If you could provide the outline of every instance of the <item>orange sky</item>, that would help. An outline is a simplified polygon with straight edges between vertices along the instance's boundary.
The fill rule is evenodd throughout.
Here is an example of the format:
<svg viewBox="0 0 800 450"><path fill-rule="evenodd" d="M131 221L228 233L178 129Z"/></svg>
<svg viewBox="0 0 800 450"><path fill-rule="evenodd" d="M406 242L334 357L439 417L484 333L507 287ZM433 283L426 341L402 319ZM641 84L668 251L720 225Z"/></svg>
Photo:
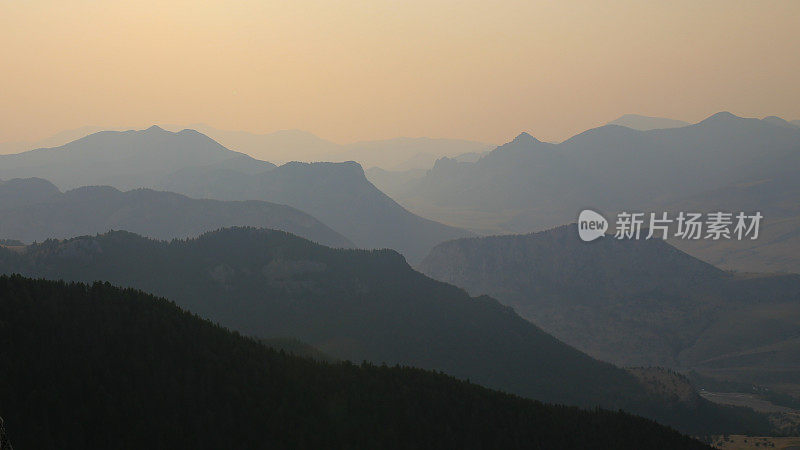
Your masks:
<svg viewBox="0 0 800 450"><path fill-rule="evenodd" d="M214 1L4 0L0 4L0 141L33 140L82 125L139 126L155 123L205 123L220 128L264 132L297 127L339 142L400 136L455 137L502 144L524 129L543 139L558 140L630 112L695 121L721 109L756 118L773 114L800 120L800 1L551 1L378 1Z"/></svg>

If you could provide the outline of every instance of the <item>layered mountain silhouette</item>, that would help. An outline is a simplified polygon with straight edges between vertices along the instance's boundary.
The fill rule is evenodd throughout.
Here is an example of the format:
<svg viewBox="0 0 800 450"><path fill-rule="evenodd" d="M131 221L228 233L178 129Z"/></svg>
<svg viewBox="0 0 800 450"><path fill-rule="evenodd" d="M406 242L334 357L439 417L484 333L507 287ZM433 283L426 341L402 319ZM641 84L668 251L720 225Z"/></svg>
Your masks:
<svg viewBox="0 0 800 450"><path fill-rule="evenodd" d="M295 129L278 131L262 134L240 131L223 130L204 124L192 124L188 128L194 129L210 137L228 148L245 153L259 159L264 160L284 162L297 161L326 161L329 156L339 151L340 145L309 132ZM182 126L165 126L169 129L180 129Z"/></svg>
<svg viewBox="0 0 800 450"><path fill-rule="evenodd" d="M356 366L349 363L323 364L276 352L177 308L173 303L133 290L116 288L104 283L85 285L0 276L0 340L4 345L0 376L0 409L9 437L18 448L104 449L125 446L165 449L185 448L202 449L241 448L263 449L484 448L689 449L710 448L651 421L623 413L551 406L493 391L442 375L411 368Z"/></svg>
<svg viewBox="0 0 800 450"><path fill-rule="evenodd" d="M259 201L221 201L193 199L179 194L142 189L123 192L111 187L84 187L61 193L58 188L46 180L32 178L0 181L0 238L15 239L25 242L42 241L51 238L65 238L106 232L110 230L127 230L153 238L166 239L195 237L205 232L232 226L254 226L284 230L331 247L353 247L352 242L307 214L288 206Z"/></svg>
<svg viewBox="0 0 800 450"><path fill-rule="evenodd" d="M693 432L765 430L763 420L747 412L710 405L688 405L655 396L626 371L590 357L562 343L489 297L471 298L459 288L433 280L411 269L396 251L337 250L324 247L280 231L237 228L212 232L192 240L165 242L150 240L125 232L31 245L23 253L0 249L0 272L75 281L106 280L121 286L131 286L164 296L190 311L251 336L283 336L300 339L334 358L401 364L442 371L478 383L539 400L591 407L598 405L629 410Z"/></svg>
<svg viewBox="0 0 800 450"><path fill-rule="evenodd" d="M741 118L728 113L718 113L696 124L679 128L640 131L616 125L609 125L587 131L559 144L543 143L525 133L473 163L442 159L423 177L397 191L387 192L413 211L446 223L491 233L536 231L574 221L578 211L588 207L611 214L620 211L661 211L667 208L684 209L681 199L692 197L692 207L700 208L699 212L719 211L722 207L714 200L702 201L704 193L730 191L745 185L767 182L758 191L757 209L772 211L763 225L765 234L772 221L797 217L795 210L787 211L782 204L787 197L785 192L800 193L800 182L796 176L800 163L800 129L769 118L764 120ZM740 212L754 205L736 196L729 196L724 206ZM790 237L789 244L800 249L798 237ZM791 266L784 266L783 270L800 270L796 262ZM696 256L705 257L702 248Z"/></svg>
<svg viewBox="0 0 800 450"><path fill-rule="evenodd" d="M0 179L35 177L47 179L63 190L90 185L109 185L122 189L153 186L168 174L187 167L202 167L237 160L242 162L239 166L269 170L273 165L227 149L201 133L188 129L175 133L153 126L145 130L113 131L98 132L58 147L38 149L12 155L0 155Z"/></svg>
<svg viewBox="0 0 800 450"><path fill-rule="evenodd" d="M674 248L661 240L619 240L607 236L589 244L579 240L576 224L538 233L455 240L438 245L418 268L431 277L465 288L471 295L491 295L558 338L596 357L627 366L646 366L657 365L684 369L692 368L710 375L727 377L748 383L795 384L800 377L800 342L796 333L800 326L800 275L736 275L722 271Z"/></svg>
<svg viewBox="0 0 800 450"><path fill-rule="evenodd" d="M356 245L365 248L392 248L401 252L412 261L417 262L438 242L472 234L412 214L376 188L367 180L361 167L356 163L291 163L278 167L229 150L197 131L187 130L174 133L155 127L146 130L119 132L99 132L57 148L35 150L15 155L0 156L0 178L37 177L48 179L61 189L95 185L106 185L125 190L144 187L175 192L193 197L221 200L258 200L289 205L310 214L346 237Z"/></svg>
<svg viewBox="0 0 800 450"><path fill-rule="evenodd" d="M358 246L364 248L391 248L400 251L412 262L417 262L436 244L452 238L467 236L472 233L428 220L410 213L379 190L366 179L363 169L356 163L289 163L264 173L249 175L238 172L218 170L202 173L191 168L172 175L160 188L199 198L212 198L225 200L263 199L293 206L311 214L349 238Z"/></svg>
<svg viewBox="0 0 800 450"><path fill-rule="evenodd" d="M453 156L469 152L481 152L490 150L493 146L475 141L421 137L417 138L401 137L391 139L360 141L347 144L338 144L321 138L309 132L300 130L282 130L264 134L236 131L221 130L204 124L193 124L189 128L195 129L209 136L229 148L246 153L259 159L282 162L313 162L324 161L337 162L358 161L364 168L379 167L388 170L429 169L437 159L446 156ZM181 129L176 126L168 126L169 129Z"/></svg>
<svg viewBox="0 0 800 450"><path fill-rule="evenodd" d="M335 162L358 161L365 167L381 167L385 170L400 171L418 169L429 169L438 157L454 157L461 154L478 154L493 149L493 145L468 140L419 137L401 137L389 139L359 141L347 144L338 144L306 131L291 129L262 134L240 131L223 130L204 124L179 125L165 124L162 128L172 131L180 131L186 129L196 130L213 139L227 148L244 153L260 160L284 163L294 161L308 162L327 161ZM106 128L95 126L87 126L63 131L40 141L32 142L0 142L0 155L24 152L32 149L57 147L104 130L123 131L125 128Z"/></svg>

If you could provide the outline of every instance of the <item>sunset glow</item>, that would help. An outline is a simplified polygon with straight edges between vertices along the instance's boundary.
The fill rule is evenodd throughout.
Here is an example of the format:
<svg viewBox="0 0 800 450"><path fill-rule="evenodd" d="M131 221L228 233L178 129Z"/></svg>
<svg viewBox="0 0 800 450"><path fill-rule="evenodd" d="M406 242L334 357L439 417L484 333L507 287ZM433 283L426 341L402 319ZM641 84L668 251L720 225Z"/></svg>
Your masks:
<svg viewBox="0 0 800 450"><path fill-rule="evenodd" d="M86 125L143 127L153 123L206 123L215 127L265 133L282 129L303 129L338 142L406 136L451 137L501 144L524 129L545 140L560 140L629 112L696 121L722 109L753 118L773 114L789 119L800 119L800 26L800 1L614 1L580 2L520 1L339 1L137 2L12 0L0 2L0 121L0 142L40 139L62 130Z"/></svg>

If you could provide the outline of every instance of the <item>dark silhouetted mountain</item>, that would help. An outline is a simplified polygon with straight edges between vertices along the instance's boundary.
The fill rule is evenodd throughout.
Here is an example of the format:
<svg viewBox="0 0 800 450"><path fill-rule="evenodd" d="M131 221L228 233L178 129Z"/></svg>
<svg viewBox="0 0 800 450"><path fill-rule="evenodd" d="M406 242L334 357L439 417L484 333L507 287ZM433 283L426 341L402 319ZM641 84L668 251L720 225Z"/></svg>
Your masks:
<svg viewBox="0 0 800 450"><path fill-rule="evenodd" d="M665 129L682 127L692 125L688 122L674 119L647 116L635 114L626 114L608 123L608 125L617 125L626 127L641 131L647 131L655 129Z"/></svg>
<svg viewBox="0 0 800 450"><path fill-rule="evenodd" d="M622 413L546 405L493 391L439 374L401 367L355 366L349 363L324 364L278 352L179 309L173 304L132 289L120 289L103 282L87 285L0 276L0 340L4 348L0 364L0 408L10 439L19 448L100 449L118 448L193 449L374 449L436 448L481 449L487 448L692 449L709 448L654 422Z"/></svg>
<svg viewBox="0 0 800 450"><path fill-rule="evenodd" d="M76 236L103 233L112 230L125 230L160 239L195 237L205 232L232 226L253 226L288 231L325 245L336 247L353 247L352 242L305 213L288 206L259 201L222 201L193 199L179 194L141 189L123 192L111 187L85 187L62 193L48 181L39 179L16 179L0 183L0 237L17 239L28 242L57 238L62 239Z"/></svg>
<svg viewBox="0 0 800 450"><path fill-rule="evenodd" d="M59 147L38 149L12 155L0 155L0 178L14 178L37 177L49 180L63 190L89 185L110 185L122 189L153 186L168 174L187 167L200 167L223 163L229 160L244 160L243 165L264 170L270 170L275 165L253 159L246 155L228 150L203 134L187 129L174 134L155 126L145 130L115 131L106 131L95 133Z"/></svg>
<svg viewBox="0 0 800 450"><path fill-rule="evenodd" d="M471 233L417 216L409 212L379 190L366 179L363 169L356 163L301 163L293 162L276 168L270 171L252 175L243 174L239 172L218 170L201 172L197 170L188 169L174 174L160 187L165 190L177 192L197 198L211 198L223 200L265 200L289 205L311 214L347 237L358 246L364 248L390 248L400 251L412 262L420 261L434 245L449 239L467 236Z"/></svg>
<svg viewBox="0 0 800 450"><path fill-rule="evenodd" d="M81 281L104 279L115 284L140 288L166 297L193 312L251 336L282 336L300 339L334 358L403 364L440 371L475 382L539 400L590 407L597 405L626 409L696 433L763 428L759 418L731 409L719 409L705 403L702 409L654 397L626 371L593 359L562 343L489 297L470 298L463 290L429 278L411 269L397 252L386 250L377 251L329 249L283 232L251 229L229 229L206 234L195 240L164 242L149 240L124 232L30 245L23 254L0 249L0 272Z"/></svg>
<svg viewBox="0 0 800 450"><path fill-rule="evenodd" d="M261 338L259 342L275 350L301 357L323 362L337 362L338 360L322 352L316 348L300 340L292 338Z"/></svg>
<svg viewBox="0 0 800 450"><path fill-rule="evenodd" d="M579 211L588 207L609 213L624 211L662 211L668 207L684 208L678 201L690 197L701 212L720 211L712 201L699 202L698 197L705 193L766 180L780 180L780 189L759 191L759 209L773 208L784 198L784 189L800 192L800 179L796 175L800 165L800 129L778 124L773 120L746 119L727 113L718 113L697 124L679 128L639 131L615 125L609 125L587 131L559 144L546 144L525 135L498 148L474 163L453 163L444 159L424 176L401 190L387 193L415 212L442 222L478 231L522 233L545 229L574 221ZM747 210L737 197L730 197L732 212ZM797 217L792 216L769 217L764 224L764 231L773 220ZM793 245L800 247L800 236L792 238ZM783 270L800 270L796 264ZM695 253L697 257L705 258L705 253Z"/></svg>
<svg viewBox="0 0 800 450"><path fill-rule="evenodd" d="M756 276L732 275L683 253L661 240L622 240L606 237L590 243L580 241L575 224L538 233L455 240L438 245L418 268L431 277L465 288L470 295L491 295L558 338L596 357L624 365L644 366L659 365L677 368L693 368L718 375L739 371L739 378L750 377L749 382L794 383L800 378L800 343L796 334L800 327L800 275Z"/></svg>

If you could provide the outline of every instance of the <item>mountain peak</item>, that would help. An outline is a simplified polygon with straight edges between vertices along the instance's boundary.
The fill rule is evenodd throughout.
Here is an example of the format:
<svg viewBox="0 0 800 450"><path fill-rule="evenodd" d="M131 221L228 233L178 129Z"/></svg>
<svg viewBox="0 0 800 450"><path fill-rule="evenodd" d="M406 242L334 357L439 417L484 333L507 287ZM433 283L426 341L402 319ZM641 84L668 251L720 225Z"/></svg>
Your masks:
<svg viewBox="0 0 800 450"><path fill-rule="evenodd" d="M762 122L768 123L774 125L783 127L792 128L797 127L784 119L777 116L767 116L762 119Z"/></svg>
<svg viewBox="0 0 800 450"><path fill-rule="evenodd" d="M743 119L727 111L722 111L712 115L700 122L700 124L722 123L735 121Z"/></svg>
<svg viewBox="0 0 800 450"><path fill-rule="evenodd" d="M152 126L146 129L145 131L150 132L164 132L165 130L157 125L152 125Z"/></svg>
<svg viewBox="0 0 800 450"><path fill-rule="evenodd" d="M519 144L524 144L529 145L539 143L540 141L527 132L522 132L513 139L512 143Z"/></svg>

